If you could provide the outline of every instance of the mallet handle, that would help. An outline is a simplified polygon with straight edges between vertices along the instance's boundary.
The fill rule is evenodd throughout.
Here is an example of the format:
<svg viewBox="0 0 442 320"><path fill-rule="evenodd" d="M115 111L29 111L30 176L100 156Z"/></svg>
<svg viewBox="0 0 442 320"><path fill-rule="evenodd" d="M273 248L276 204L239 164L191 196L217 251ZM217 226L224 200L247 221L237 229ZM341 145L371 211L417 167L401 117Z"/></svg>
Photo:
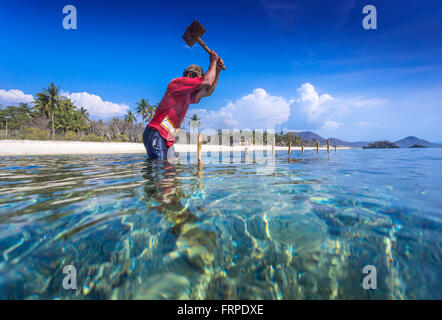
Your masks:
<svg viewBox="0 0 442 320"><path fill-rule="evenodd" d="M201 37L200 39L198 36L197 41L203 49L210 54L211 52L211 51L207 46L201 39ZM226 69L224 65L223 68L224 71Z"/></svg>

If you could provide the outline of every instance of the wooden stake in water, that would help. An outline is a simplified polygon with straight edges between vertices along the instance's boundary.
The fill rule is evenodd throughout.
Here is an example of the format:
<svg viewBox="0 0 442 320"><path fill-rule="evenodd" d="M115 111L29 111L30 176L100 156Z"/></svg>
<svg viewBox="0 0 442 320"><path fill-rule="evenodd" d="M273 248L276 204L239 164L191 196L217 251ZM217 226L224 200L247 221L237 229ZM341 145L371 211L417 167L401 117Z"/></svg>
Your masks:
<svg viewBox="0 0 442 320"><path fill-rule="evenodd" d="M304 146L305 145L301 144L301 149L303 155L304 153Z"/></svg>
<svg viewBox="0 0 442 320"><path fill-rule="evenodd" d="M202 181L203 174L202 169L203 171L203 166L202 162L199 162L198 165L198 172L197 174L199 179L198 180L198 188L200 193L203 194L204 192Z"/></svg>
<svg viewBox="0 0 442 320"><path fill-rule="evenodd" d="M249 147L245 147L244 153L245 155L245 162L248 163L249 161Z"/></svg>
<svg viewBox="0 0 442 320"><path fill-rule="evenodd" d="M316 150L318 154L319 152L319 140L316 144Z"/></svg>
<svg viewBox="0 0 442 320"><path fill-rule="evenodd" d="M327 142L327 152L330 153L330 139L328 139Z"/></svg>
<svg viewBox="0 0 442 320"><path fill-rule="evenodd" d="M202 175L203 165L201 161L199 164L198 162L198 177L201 178L202 178L203 174ZM200 190L201 188L201 180L200 182Z"/></svg>
<svg viewBox="0 0 442 320"><path fill-rule="evenodd" d="M337 146L335 144L334 147L335 152L337 152Z"/></svg>
<svg viewBox="0 0 442 320"><path fill-rule="evenodd" d="M289 139L289 145L288 150L288 154L291 154L291 139Z"/></svg>
<svg viewBox="0 0 442 320"><path fill-rule="evenodd" d="M200 134L198 134L198 145L197 149L198 159L198 163L202 164L202 135Z"/></svg>

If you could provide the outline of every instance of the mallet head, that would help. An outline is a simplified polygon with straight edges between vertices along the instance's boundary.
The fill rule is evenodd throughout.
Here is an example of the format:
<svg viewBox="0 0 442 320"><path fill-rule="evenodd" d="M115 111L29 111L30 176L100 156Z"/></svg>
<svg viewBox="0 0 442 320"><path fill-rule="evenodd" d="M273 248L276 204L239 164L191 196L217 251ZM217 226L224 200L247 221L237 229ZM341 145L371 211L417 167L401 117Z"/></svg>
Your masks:
<svg viewBox="0 0 442 320"><path fill-rule="evenodd" d="M198 38L200 38L206 31L202 25L196 20L187 28L187 29L183 36L184 41L191 47L194 45Z"/></svg>

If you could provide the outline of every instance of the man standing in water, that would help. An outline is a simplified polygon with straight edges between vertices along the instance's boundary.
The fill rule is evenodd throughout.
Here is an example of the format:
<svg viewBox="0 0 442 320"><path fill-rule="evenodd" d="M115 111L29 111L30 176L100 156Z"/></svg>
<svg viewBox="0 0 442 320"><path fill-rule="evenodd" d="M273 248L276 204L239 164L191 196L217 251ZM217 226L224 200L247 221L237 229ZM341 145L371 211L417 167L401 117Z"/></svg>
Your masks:
<svg viewBox="0 0 442 320"><path fill-rule="evenodd" d="M182 77L174 79L170 82L153 118L143 132L143 142L147 152L149 159L166 160L168 151L176 139L176 130L179 129L188 109L190 103L198 103L201 98L209 96L213 93L216 87L220 72L223 68L224 64L221 58L212 50L210 54L210 63L208 71L203 76L203 71L201 67L197 65L191 65L185 69Z"/></svg>

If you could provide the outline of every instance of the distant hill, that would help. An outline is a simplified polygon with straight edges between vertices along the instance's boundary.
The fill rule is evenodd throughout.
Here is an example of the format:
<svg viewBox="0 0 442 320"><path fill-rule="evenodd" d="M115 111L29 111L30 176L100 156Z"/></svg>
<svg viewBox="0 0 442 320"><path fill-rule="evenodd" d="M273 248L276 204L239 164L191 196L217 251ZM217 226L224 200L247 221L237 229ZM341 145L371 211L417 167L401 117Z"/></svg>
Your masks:
<svg viewBox="0 0 442 320"><path fill-rule="evenodd" d="M307 141L310 142L313 140L319 141L320 143L321 144L326 143L326 139L320 136L313 132L309 131L304 131L300 132L295 132L295 134L301 138L301 140Z"/></svg>
<svg viewBox="0 0 442 320"><path fill-rule="evenodd" d="M418 139L418 138L413 136L409 136L405 138L394 142L397 145L402 148L408 148L414 145L421 145L425 147L442 147L442 145L437 144L433 143L427 141L422 139Z"/></svg>
<svg viewBox="0 0 442 320"><path fill-rule="evenodd" d="M351 142L343 141L339 139L334 138L330 138L330 143L331 145L344 146L352 147L356 148L360 148L364 146L368 145L368 142Z"/></svg>
<svg viewBox="0 0 442 320"><path fill-rule="evenodd" d="M320 144L325 144L327 140L327 139L324 138L313 132L309 131L303 131L301 132L296 132L294 133L302 139L302 140L310 142L314 139L320 142ZM360 148L368 144L368 142L349 142L345 141L335 138L330 138L330 144L332 145L353 147L356 148Z"/></svg>

